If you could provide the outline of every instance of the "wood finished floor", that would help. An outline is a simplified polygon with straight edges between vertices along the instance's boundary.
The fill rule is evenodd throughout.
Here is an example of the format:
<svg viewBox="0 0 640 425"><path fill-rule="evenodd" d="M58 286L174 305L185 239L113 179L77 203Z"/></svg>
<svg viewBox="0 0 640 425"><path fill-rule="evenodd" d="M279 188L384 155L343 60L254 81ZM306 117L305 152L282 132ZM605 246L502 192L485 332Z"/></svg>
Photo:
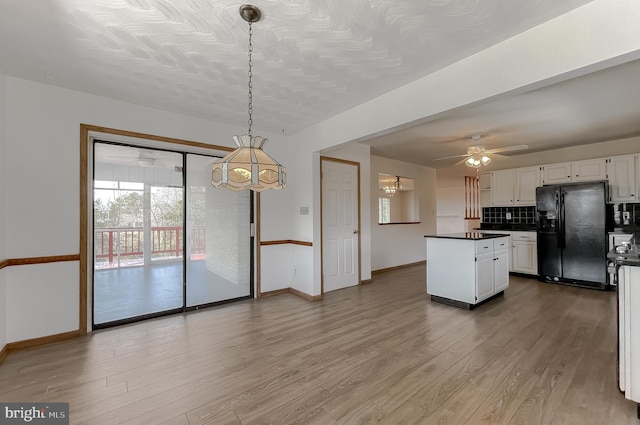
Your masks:
<svg viewBox="0 0 640 425"><path fill-rule="evenodd" d="M348 424L575 424L638 425L636 405L617 391L615 293L560 286L512 276L505 295L471 312L430 302L424 292L425 266L415 266L376 275L373 284L327 293L322 301L311 303L289 294L242 302L97 332L74 340L10 354L0 368L0 401L70 402L71 424L163 424L167 425Z"/></svg>

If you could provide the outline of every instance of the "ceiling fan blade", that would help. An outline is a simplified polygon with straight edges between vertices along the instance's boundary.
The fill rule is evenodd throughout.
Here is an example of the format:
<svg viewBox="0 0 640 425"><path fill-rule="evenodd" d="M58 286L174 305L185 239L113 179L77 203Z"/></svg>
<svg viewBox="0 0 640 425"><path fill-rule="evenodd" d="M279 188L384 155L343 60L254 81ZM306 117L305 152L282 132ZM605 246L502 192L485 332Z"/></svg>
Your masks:
<svg viewBox="0 0 640 425"><path fill-rule="evenodd" d="M510 158L508 156L494 153L491 153L489 156L493 159L497 159L499 160L506 159Z"/></svg>
<svg viewBox="0 0 640 425"><path fill-rule="evenodd" d="M521 144L523 145L518 145L510 146L499 148L487 150L485 152L490 154L509 151L522 150L528 149L528 145L527 145Z"/></svg>
<svg viewBox="0 0 640 425"><path fill-rule="evenodd" d="M449 159L453 158L466 157L470 155L468 154L462 154L460 155L456 155L439 158L433 159L433 161L436 161Z"/></svg>
<svg viewBox="0 0 640 425"><path fill-rule="evenodd" d="M465 159L463 159L459 161L454 164L453 165L453 166L457 166L462 164L466 162L467 161L466 157Z"/></svg>

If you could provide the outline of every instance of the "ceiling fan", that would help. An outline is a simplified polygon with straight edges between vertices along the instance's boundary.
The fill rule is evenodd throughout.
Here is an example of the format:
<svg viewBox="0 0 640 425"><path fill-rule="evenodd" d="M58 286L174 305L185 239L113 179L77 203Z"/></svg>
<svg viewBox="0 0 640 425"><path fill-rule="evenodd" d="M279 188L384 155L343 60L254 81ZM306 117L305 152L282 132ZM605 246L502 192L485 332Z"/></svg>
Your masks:
<svg viewBox="0 0 640 425"><path fill-rule="evenodd" d="M173 153L167 153L140 148L114 145L101 144L96 150L96 161L101 162L106 162L117 163L125 165L136 165L143 168L150 168L155 167L172 169L177 166L181 166L181 157Z"/></svg>
<svg viewBox="0 0 640 425"><path fill-rule="evenodd" d="M453 165L456 166L465 163L468 167L478 168L483 165L488 165L493 158L506 158L506 156L498 154L502 152L521 150L527 149L529 145L516 145L492 149L486 149L485 146L477 144L483 136L481 135L475 135L470 137L470 138L476 145L467 148L467 154L455 155L434 159L434 161L443 160L462 157L462 159Z"/></svg>

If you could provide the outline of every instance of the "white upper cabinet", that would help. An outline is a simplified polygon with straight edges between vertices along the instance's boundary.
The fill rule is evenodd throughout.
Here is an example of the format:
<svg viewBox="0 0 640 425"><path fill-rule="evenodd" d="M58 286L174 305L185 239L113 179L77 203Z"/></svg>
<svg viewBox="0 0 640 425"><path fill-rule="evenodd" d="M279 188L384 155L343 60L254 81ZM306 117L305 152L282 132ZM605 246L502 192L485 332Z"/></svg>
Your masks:
<svg viewBox="0 0 640 425"><path fill-rule="evenodd" d="M587 160L553 164L544 165L542 168L542 184L555 184L573 182L606 180L607 176L606 163L606 158L598 158L600 159Z"/></svg>
<svg viewBox="0 0 640 425"><path fill-rule="evenodd" d="M609 200L612 202L635 202L637 198L637 188L635 164L635 159L634 155L624 155L622 156L611 157L607 159L607 173L609 184Z"/></svg>
<svg viewBox="0 0 640 425"><path fill-rule="evenodd" d="M478 176L479 183L479 189L482 190L491 189L491 173L483 173Z"/></svg>
<svg viewBox="0 0 640 425"><path fill-rule="evenodd" d="M478 180L479 178L479 200L481 208L488 207L492 206L491 191L491 173L484 173L479 175Z"/></svg>
<svg viewBox="0 0 640 425"><path fill-rule="evenodd" d="M516 169L515 200L514 205L523 205L532 206L536 205L536 187L540 186L540 167L528 167L526 168L522 168Z"/></svg>
<svg viewBox="0 0 640 425"><path fill-rule="evenodd" d="M495 171L491 173L491 197L493 206L501 206L524 205L532 206L536 204L536 189L540 184L540 167L527 167L523 168Z"/></svg>
<svg viewBox="0 0 640 425"><path fill-rule="evenodd" d="M569 163L561 163L545 165L542 168L542 184L554 184L571 182L572 168L572 163L568 162Z"/></svg>
<svg viewBox="0 0 640 425"><path fill-rule="evenodd" d="M509 170L505 170L495 171L491 173L492 179L491 188L492 206L507 206L514 205L515 170L511 169Z"/></svg>
<svg viewBox="0 0 640 425"><path fill-rule="evenodd" d="M495 171L480 175L480 202L482 207L495 206L535 206L535 188L544 185L591 181L608 181L609 189L608 202L640 202L640 153L612 157L552 164L540 166Z"/></svg>
<svg viewBox="0 0 640 425"><path fill-rule="evenodd" d="M597 159L578 161L573 162L571 167L572 173L572 181L575 182L591 181L606 180L607 176L606 161L605 157Z"/></svg>

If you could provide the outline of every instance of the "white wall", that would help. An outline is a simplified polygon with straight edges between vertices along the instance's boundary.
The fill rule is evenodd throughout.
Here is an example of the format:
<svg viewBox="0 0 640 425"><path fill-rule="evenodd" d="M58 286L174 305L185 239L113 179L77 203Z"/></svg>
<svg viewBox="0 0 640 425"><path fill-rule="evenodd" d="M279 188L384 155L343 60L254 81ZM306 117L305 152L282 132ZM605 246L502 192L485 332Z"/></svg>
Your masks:
<svg viewBox="0 0 640 425"><path fill-rule="evenodd" d="M6 214L7 207L6 198L6 184L8 177L6 170L7 159L6 152L6 79L0 69L0 262L7 259L7 250L6 227L7 229ZM7 341L7 315L6 311L8 303L6 293L6 268L0 270L0 351L4 347Z"/></svg>
<svg viewBox="0 0 640 425"><path fill-rule="evenodd" d="M370 181L373 189L369 207L371 214L371 265L373 271L426 260L425 235L436 233L436 182L435 169L388 159L372 155ZM419 199L418 204L419 224L400 224L378 225L378 173L398 175L415 179L415 191Z"/></svg>
<svg viewBox="0 0 640 425"><path fill-rule="evenodd" d="M82 123L214 144L232 146L232 135L244 133L244 129L165 112L83 93L7 77L6 82L6 138L4 172L11 184L0 188L4 192L2 213L4 222L2 240L6 250L2 258L17 258L74 254L79 254L79 128ZM6 328L7 342L39 337L62 332L78 328L79 262L68 262L4 268L4 278L9 308Z"/></svg>

